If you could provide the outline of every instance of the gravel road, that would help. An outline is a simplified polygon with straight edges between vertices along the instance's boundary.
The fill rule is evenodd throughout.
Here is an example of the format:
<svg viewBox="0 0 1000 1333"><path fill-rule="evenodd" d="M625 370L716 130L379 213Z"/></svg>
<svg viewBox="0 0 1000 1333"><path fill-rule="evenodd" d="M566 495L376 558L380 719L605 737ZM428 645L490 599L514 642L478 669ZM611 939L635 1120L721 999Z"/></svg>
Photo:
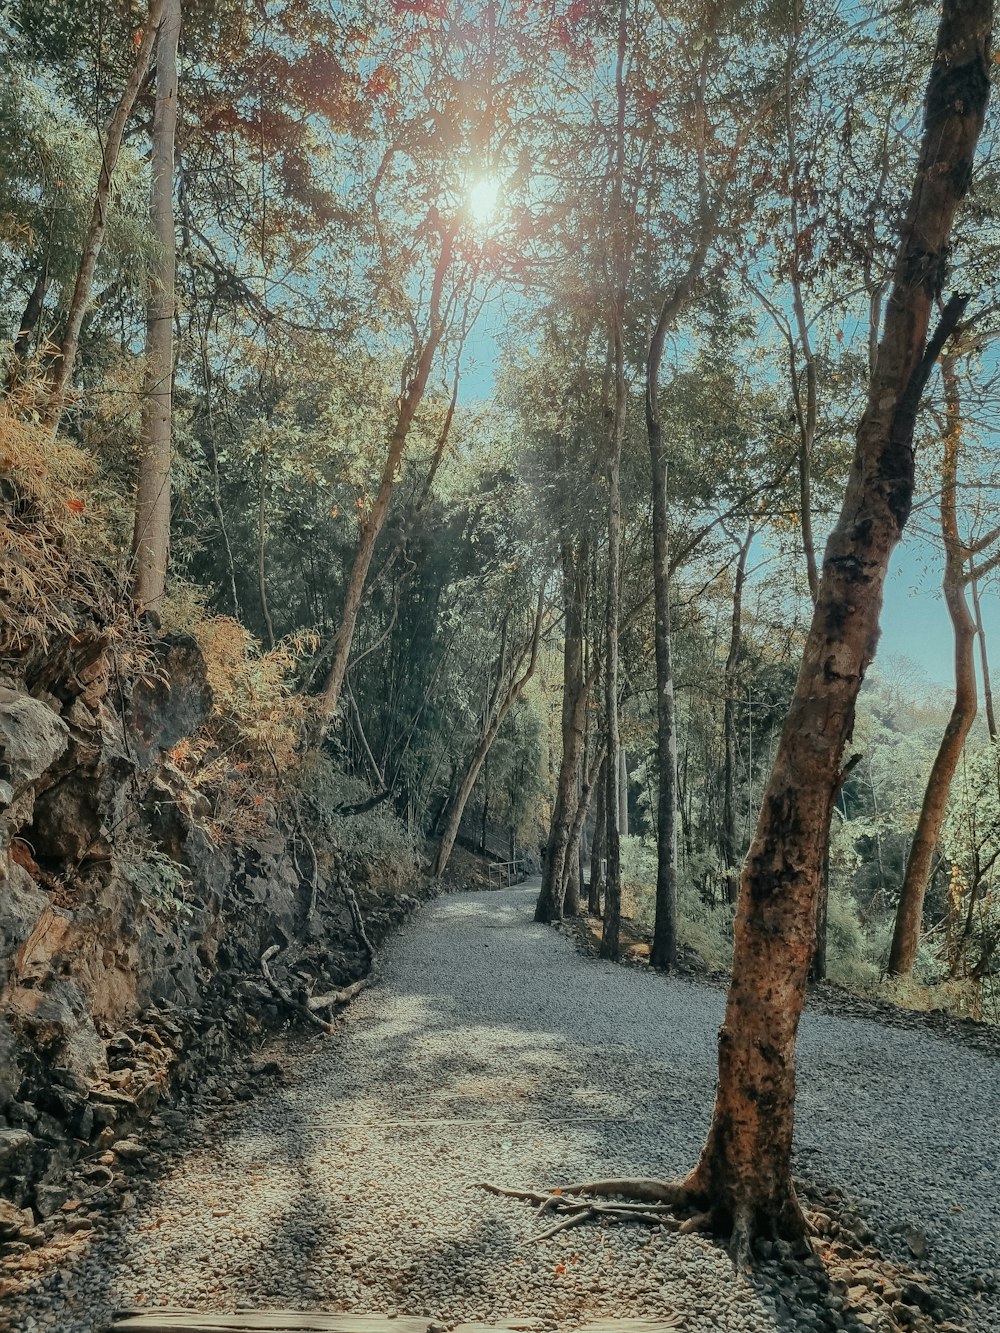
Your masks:
<svg viewBox="0 0 1000 1333"><path fill-rule="evenodd" d="M526 1314L566 1324L606 1316L648 1315L690 1333L752 1333L779 1328L861 1328L837 1308L786 1310L780 1279L735 1277L724 1251L704 1238L653 1233L641 1227L581 1228L531 1247L521 1243L538 1229L529 1206L474 1190L476 1180L545 1185L603 1174L675 1175L693 1164L707 1129L715 1079L715 1037L725 997L715 988L586 959L559 933L531 922L535 888L447 897L425 907L380 957L378 983L353 1004L345 1028L333 1039L312 1039L286 1059L289 1083L241 1105L221 1129L178 1159L112 1233L85 1248L76 1265L20 1309L17 1327L79 1333L100 1329L112 1305L154 1304L222 1310L244 1305L427 1314L445 1323ZM840 1185L870 1218L886 1256L910 1259L900 1229L916 1222L928 1239L924 1271L956 1292L994 1283L1000 1239L1000 1176L996 1139L1000 1063L931 1035L807 1012L799 1042L798 1171ZM976 1296L967 1327L981 1333L1000 1327L996 1296Z"/></svg>

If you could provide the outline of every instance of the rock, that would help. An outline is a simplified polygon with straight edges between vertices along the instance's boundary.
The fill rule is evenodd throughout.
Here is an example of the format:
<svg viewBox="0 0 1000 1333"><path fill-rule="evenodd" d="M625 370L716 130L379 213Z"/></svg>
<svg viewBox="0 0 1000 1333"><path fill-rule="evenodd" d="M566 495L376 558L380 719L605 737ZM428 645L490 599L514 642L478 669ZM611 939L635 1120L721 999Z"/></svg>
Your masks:
<svg viewBox="0 0 1000 1333"><path fill-rule="evenodd" d="M99 1162L95 1162L84 1167L81 1172L81 1176L90 1186L101 1186L113 1180L113 1172L110 1167Z"/></svg>
<svg viewBox="0 0 1000 1333"><path fill-rule="evenodd" d="M0 1133L0 1168L7 1168L7 1164L30 1148L35 1142L33 1136L24 1129L2 1129Z"/></svg>
<svg viewBox="0 0 1000 1333"><path fill-rule="evenodd" d="M48 1219L60 1211L69 1198L69 1191L61 1186L50 1184L42 1184L37 1187L35 1196L36 1208L43 1219Z"/></svg>
<svg viewBox="0 0 1000 1333"><path fill-rule="evenodd" d="M63 962L77 954L81 942L71 920L57 909L47 907L22 954L19 984L10 986L7 995L8 1007L22 1033L39 1049L58 1054L59 1064L77 1087L88 1088L107 1072L105 1046L94 1025L87 998L72 978L64 974Z"/></svg>
<svg viewBox="0 0 1000 1333"><path fill-rule="evenodd" d="M906 1305L915 1306L919 1309L928 1313L932 1312L935 1304L934 1295L925 1284L914 1281L906 1281L901 1284L901 1298Z"/></svg>
<svg viewBox="0 0 1000 1333"><path fill-rule="evenodd" d="M918 1259L926 1257L928 1247L927 1238L924 1232L913 1224L908 1224L903 1231L903 1238L911 1254Z"/></svg>
<svg viewBox="0 0 1000 1333"><path fill-rule="evenodd" d="M186 634L169 634L156 643L154 649L160 660L160 671L145 678L134 686L129 706L129 720L133 734L133 747L141 767L151 768L163 753L183 738L192 734L211 713L213 699L200 646L193 636Z"/></svg>
<svg viewBox="0 0 1000 1333"><path fill-rule="evenodd" d="M146 1155L146 1149L134 1140L122 1139L115 1142L112 1146L112 1150L122 1161L133 1162L141 1160Z"/></svg>
<svg viewBox="0 0 1000 1333"><path fill-rule="evenodd" d="M25 1230L34 1226L34 1220L30 1210L21 1210L7 1200L0 1198L0 1239L13 1239L19 1236Z"/></svg>
<svg viewBox="0 0 1000 1333"><path fill-rule="evenodd" d="M64 722L46 705L28 695L6 688L0 688L0 759L3 765L5 781L11 794L3 806L9 806L47 771L64 752L69 740L69 732Z"/></svg>

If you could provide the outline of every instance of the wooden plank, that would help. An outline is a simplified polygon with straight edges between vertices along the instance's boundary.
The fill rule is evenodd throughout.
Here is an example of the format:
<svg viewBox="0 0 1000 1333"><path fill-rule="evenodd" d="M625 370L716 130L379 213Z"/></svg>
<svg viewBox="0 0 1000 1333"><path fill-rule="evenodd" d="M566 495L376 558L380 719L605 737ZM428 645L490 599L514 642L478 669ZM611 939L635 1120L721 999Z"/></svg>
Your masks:
<svg viewBox="0 0 1000 1333"><path fill-rule="evenodd" d="M149 1309L116 1312L109 1333L274 1333L279 1330L289 1333L428 1333L430 1321L422 1318L403 1317L391 1318L376 1314L331 1314L270 1310L246 1311L231 1315L202 1312Z"/></svg>
<svg viewBox="0 0 1000 1333"><path fill-rule="evenodd" d="M674 1333L683 1327L682 1318L676 1315L669 1315L659 1318L610 1318L588 1322L583 1325L576 1326L575 1333ZM531 1333L546 1326L542 1320L525 1317L495 1324L473 1322L461 1323L453 1328L452 1333Z"/></svg>

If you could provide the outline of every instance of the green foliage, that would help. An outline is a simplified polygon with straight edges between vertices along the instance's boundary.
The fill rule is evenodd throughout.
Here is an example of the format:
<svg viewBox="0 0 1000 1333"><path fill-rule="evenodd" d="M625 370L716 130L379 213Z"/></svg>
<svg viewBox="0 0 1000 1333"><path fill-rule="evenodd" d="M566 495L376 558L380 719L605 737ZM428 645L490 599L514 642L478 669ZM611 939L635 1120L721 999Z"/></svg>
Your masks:
<svg viewBox="0 0 1000 1333"><path fill-rule="evenodd" d="M308 817L326 841L348 855L352 860L391 874L401 883L412 878L419 868L416 840L390 804L384 802L369 810L351 813L349 807L364 804L371 796L371 789L361 780L343 771L330 756L311 753L292 773L295 789Z"/></svg>
<svg viewBox="0 0 1000 1333"><path fill-rule="evenodd" d="M187 893L190 887L185 868L157 848L132 848L118 863L119 872L131 886L138 891L144 901L158 915L183 921L191 917L192 909L187 900Z"/></svg>
<svg viewBox="0 0 1000 1333"><path fill-rule="evenodd" d="M101 157L93 127L77 116L70 105L43 82L9 67L0 86L0 306L0 335L5 340L15 338L27 297L37 279L45 275L57 303L67 298L78 267L85 228L90 220ZM99 286L114 285L121 291L138 291L149 253L147 175L138 152L127 145L119 160L109 224L98 277Z"/></svg>
<svg viewBox="0 0 1000 1333"><path fill-rule="evenodd" d="M714 904L706 898L702 888L708 880L721 878L721 869L715 853L707 852L684 867L678 886L678 945L696 954L711 971L724 970L730 965L732 950L732 912L728 904ZM630 907L638 923L646 930L652 930L655 911L655 891L657 870L655 845L638 838L622 838L622 875L623 899Z"/></svg>

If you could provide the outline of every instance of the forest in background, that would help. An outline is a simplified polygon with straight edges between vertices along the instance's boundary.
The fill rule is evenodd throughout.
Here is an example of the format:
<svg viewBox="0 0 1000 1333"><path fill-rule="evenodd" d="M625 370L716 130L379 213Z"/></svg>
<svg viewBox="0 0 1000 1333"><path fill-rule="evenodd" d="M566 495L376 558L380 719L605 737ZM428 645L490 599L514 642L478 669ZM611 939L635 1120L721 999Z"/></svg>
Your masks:
<svg viewBox="0 0 1000 1333"><path fill-rule="evenodd" d="M344 7L294 0L61 4L14 0L2 14L6 79L0 91L3 669L18 678L82 618L101 626L125 675L143 675L156 633L192 633L202 645L215 698L213 717L170 758L204 796L219 840L251 838L275 803L306 803L346 846L406 873L443 872L456 837L509 855L545 851L541 920L575 914L583 900L604 917L603 947L618 955L618 900L655 934L653 962L672 967L679 941L715 969L728 966L737 883L801 659L827 538L847 477L907 202L937 13L935 5L572 3L410 0ZM890 661L870 675L835 803L815 975L994 1018L993 973L1000 936L1000 767L980 603L994 597L1000 538L994 458L997 185L988 125L975 185L952 236L949 287L974 294L919 404L915 523L940 541L956 645L956 691L946 698ZM510 314L493 398L478 403L461 390L480 324L501 298ZM183 880L158 848L139 848L153 892L183 908Z"/></svg>

